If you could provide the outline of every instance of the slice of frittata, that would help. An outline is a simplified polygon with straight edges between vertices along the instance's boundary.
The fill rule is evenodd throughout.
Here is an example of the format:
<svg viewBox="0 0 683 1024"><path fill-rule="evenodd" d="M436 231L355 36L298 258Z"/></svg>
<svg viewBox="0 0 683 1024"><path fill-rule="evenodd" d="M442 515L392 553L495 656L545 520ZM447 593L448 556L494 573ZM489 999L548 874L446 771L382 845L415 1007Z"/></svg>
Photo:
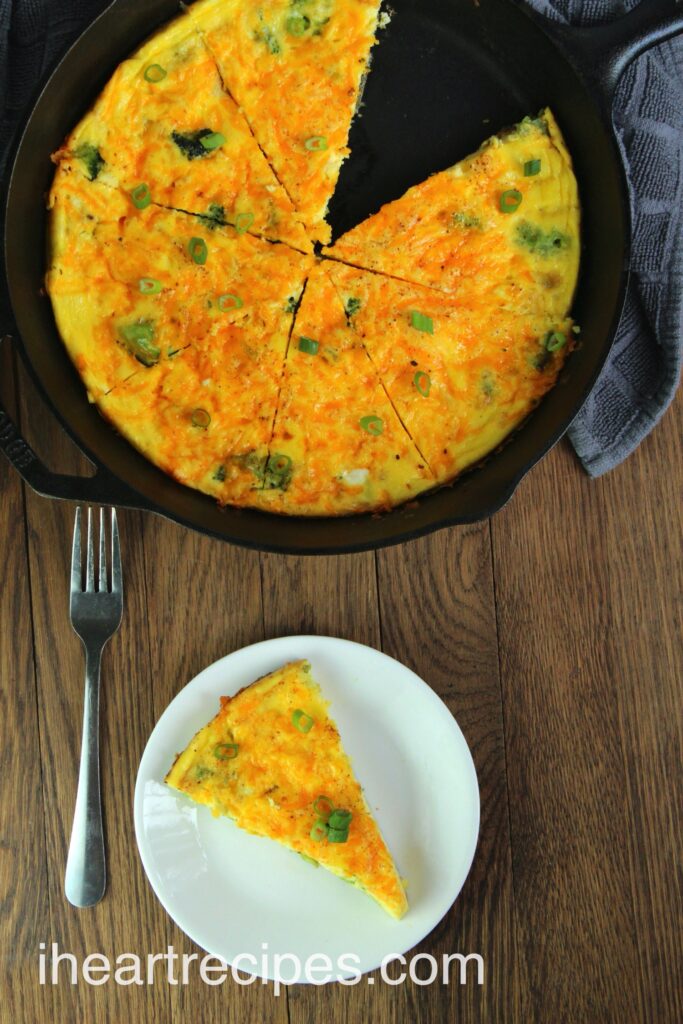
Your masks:
<svg viewBox="0 0 683 1024"><path fill-rule="evenodd" d="M545 313L558 319L567 315L576 286L580 253L578 189L569 154L553 114L547 108L536 118L526 118L514 128L489 139L473 155L417 185L340 238L326 254L349 264L452 293L463 303L486 302L493 308L506 308L519 313Z"/></svg>
<svg viewBox="0 0 683 1024"><path fill-rule="evenodd" d="M259 142L314 240L326 243L330 241L330 229L325 220L328 203L335 188L342 162L348 156L348 133L356 110L377 27L380 0L260 0L256 3L239 0L202 0L191 7L190 14L218 63L224 83L244 113Z"/></svg>
<svg viewBox="0 0 683 1024"><path fill-rule="evenodd" d="M179 754L165 779L168 785L211 809L214 815L226 815L247 832L270 838L316 862L373 897L387 913L399 919L408 908L404 886L345 753L337 727L328 714L328 704L311 675L310 664L303 660L292 662L249 685L231 698L222 697L220 712L196 734L184 752Z"/></svg>

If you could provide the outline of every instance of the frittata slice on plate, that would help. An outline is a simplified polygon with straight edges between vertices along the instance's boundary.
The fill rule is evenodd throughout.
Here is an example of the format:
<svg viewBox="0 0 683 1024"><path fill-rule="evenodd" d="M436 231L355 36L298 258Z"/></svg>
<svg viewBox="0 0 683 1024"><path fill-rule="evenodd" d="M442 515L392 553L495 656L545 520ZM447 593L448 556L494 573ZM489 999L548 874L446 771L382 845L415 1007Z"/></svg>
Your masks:
<svg viewBox="0 0 683 1024"><path fill-rule="evenodd" d="M139 210L124 192L85 180L66 160L58 168L50 198L50 255L46 283L61 336L72 359L83 378L91 399L95 401L138 371L148 371L191 344L212 352L225 349L231 331L255 352L262 337L273 334L283 356L293 311L313 259L285 245L271 244L228 227L213 228L195 217L151 205Z"/></svg>
<svg viewBox="0 0 683 1024"><path fill-rule="evenodd" d="M312 238L325 243L330 241L330 229L325 220L328 203L335 187L341 164L348 154L348 131L357 106L378 23L379 0L260 0L256 3L239 0L202 0L191 7L191 15L216 59L225 84L245 114L259 142L306 225Z"/></svg>
<svg viewBox="0 0 683 1024"><path fill-rule="evenodd" d="M93 107L74 130L53 159L69 158L85 178L120 187L139 199L205 216L271 239L287 242L304 251L311 251L311 244L288 196L276 178L233 99L225 92L214 60L186 14L169 25L119 66Z"/></svg>
<svg viewBox="0 0 683 1024"><path fill-rule="evenodd" d="M396 409L439 482L447 481L494 449L519 424L555 382L573 339L571 320L538 313L523 315L492 306L484 300L467 305L451 294L362 271L341 264L329 265L329 272L345 304L355 331L366 347Z"/></svg>
<svg viewBox="0 0 683 1024"><path fill-rule="evenodd" d="M402 197L384 206L379 212L340 238L327 253L336 259L412 282L451 292L464 302L487 300L493 308L503 306L520 313L543 312L554 318L567 315L577 281L580 248L578 191L570 156L552 113L546 109L535 119L526 118L513 129L490 139L473 155L408 190Z"/></svg>
<svg viewBox="0 0 683 1024"><path fill-rule="evenodd" d="M349 327L342 303L323 266L318 266L309 278L290 341L268 460L269 480L255 498L267 510L302 515L338 515L372 509L385 509L417 495L435 483L430 470L393 409L374 366L357 334Z"/></svg>
<svg viewBox="0 0 683 1024"><path fill-rule="evenodd" d="M222 697L220 712L194 736L185 751L178 755L165 780L168 785L211 809L213 814L228 816L248 832L273 839L368 893L393 917L400 918L408 908L404 887L385 843L369 809L318 685L313 681L309 662L296 660L249 685L231 698Z"/></svg>

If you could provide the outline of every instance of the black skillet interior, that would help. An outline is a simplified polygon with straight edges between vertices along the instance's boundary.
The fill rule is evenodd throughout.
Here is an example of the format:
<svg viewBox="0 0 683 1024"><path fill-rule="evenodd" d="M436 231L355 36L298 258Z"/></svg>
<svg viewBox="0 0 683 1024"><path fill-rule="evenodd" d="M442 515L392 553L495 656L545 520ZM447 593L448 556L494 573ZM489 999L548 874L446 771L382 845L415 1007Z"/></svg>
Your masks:
<svg viewBox="0 0 683 1024"><path fill-rule="evenodd" d="M282 519L254 512L217 508L213 501L174 482L132 450L86 401L84 390L59 341L48 300L41 293L45 261L46 218L43 200L53 173L49 157L89 105L121 59L178 10L174 0L117 0L70 51L38 102L19 147L9 192L6 234L7 273L18 331L29 366L59 419L87 454L127 486L119 495L114 478L107 501L130 504L128 487L141 497L135 504L161 511L180 522L240 544L266 549L306 553L357 550L398 542L451 523L483 518L502 506L522 476L562 434L590 388L608 352L621 301L628 250L628 224L623 177L614 141L587 86L523 7L509 0L393 0L394 15L375 50L361 114L351 130L352 155L344 166L330 216L336 236L415 183L466 155L491 133L548 104L554 110L573 154L582 200L584 253L574 315L583 328L581 348L571 356L555 389L502 450L451 485L386 515L321 520Z"/></svg>

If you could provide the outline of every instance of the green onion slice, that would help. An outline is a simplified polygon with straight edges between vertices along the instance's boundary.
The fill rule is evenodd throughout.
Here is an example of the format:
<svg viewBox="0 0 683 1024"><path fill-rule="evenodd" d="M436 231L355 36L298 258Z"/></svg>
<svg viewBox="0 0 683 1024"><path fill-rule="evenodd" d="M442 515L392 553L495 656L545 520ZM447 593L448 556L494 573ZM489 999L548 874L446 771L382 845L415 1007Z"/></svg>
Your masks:
<svg viewBox="0 0 683 1024"><path fill-rule="evenodd" d="M352 817L352 812L341 808L333 810L329 817L328 822L330 829L340 830L341 831L348 830Z"/></svg>
<svg viewBox="0 0 683 1024"><path fill-rule="evenodd" d="M303 336L299 338L298 346L299 350L313 356L317 355L319 348L319 344L316 340Z"/></svg>
<svg viewBox="0 0 683 1024"><path fill-rule="evenodd" d="M348 839L348 829L335 829L328 826L327 835L328 842L333 843L346 843Z"/></svg>
<svg viewBox="0 0 683 1024"><path fill-rule="evenodd" d="M162 285L160 281L150 277L144 277L139 279L139 291L143 294L154 295L159 294L162 290Z"/></svg>
<svg viewBox="0 0 683 1024"><path fill-rule="evenodd" d="M217 302L219 308L223 313L233 309L239 309L243 307L244 303L242 299L235 294L230 293L226 293L219 296Z"/></svg>
<svg viewBox="0 0 683 1024"><path fill-rule="evenodd" d="M285 26L288 34L297 37L303 36L310 25L310 19L305 15L299 12L295 12L286 19Z"/></svg>
<svg viewBox="0 0 683 1024"><path fill-rule="evenodd" d="M426 398L429 395L431 387L431 379L429 375L422 371L417 371L414 376L413 382L415 387L419 394Z"/></svg>
<svg viewBox="0 0 683 1024"><path fill-rule="evenodd" d="M318 152L326 150L328 147L328 143L325 136L311 136L305 140L304 145L306 150L310 152Z"/></svg>
<svg viewBox="0 0 683 1024"><path fill-rule="evenodd" d="M203 429L208 429L211 422L211 417L207 410L202 408L198 408L192 411L191 420L193 426Z"/></svg>
<svg viewBox="0 0 683 1024"><path fill-rule="evenodd" d="M221 132L214 132L204 136L200 140L200 144L205 150L210 151L216 150L226 143L226 137Z"/></svg>
<svg viewBox="0 0 683 1024"><path fill-rule="evenodd" d="M132 201L136 208L141 210L144 209L150 205L152 200L149 186L145 183L139 183L130 193Z"/></svg>
<svg viewBox="0 0 683 1024"><path fill-rule="evenodd" d="M373 436L378 436L382 434L384 427L383 420L379 417L375 415L369 415L361 418L359 422L362 429Z"/></svg>
<svg viewBox="0 0 683 1024"><path fill-rule="evenodd" d="M522 203L522 193L515 189L510 189L501 193L499 201L500 209L503 213L510 213L516 211Z"/></svg>
<svg viewBox="0 0 683 1024"><path fill-rule="evenodd" d="M244 212L236 215L235 222L235 229L238 234L245 234L253 224L255 219L253 212Z"/></svg>
<svg viewBox="0 0 683 1024"><path fill-rule="evenodd" d="M300 709L296 709L292 714L291 722L301 733L308 733L314 725L314 719L310 716Z"/></svg>
<svg viewBox="0 0 683 1024"><path fill-rule="evenodd" d="M327 825L323 820L319 819L315 823L311 829L309 837L315 841L319 842L326 838L327 838L328 832Z"/></svg>
<svg viewBox="0 0 683 1024"><path fill-rule="evenodd" d="M333 804L328 797L324 795L319 795L313 803L313 808L321 820L326 821L329 819L334 810Z"/></svg>
<svg viewBox="0 0 683 1024"><path fill-rule="evenodd" d="M213 753L215 758L220 761L224 761L233 759L237 756L239 749L239 745L234 743L220 743L214 748Z"/></svg>
<svg viewBox="0 0 683 1024"><path fill-rule="evenodd" d="M566 343L566 336L561 332L550 332L546 337L544 341L544 346L548 352L555 352L562 348Z"/></svg>
<svg viewBox="0 0 683 1024"><path fill-rule="evenodd" d="M151 64L145 68L143 75L146 81L155 84L160 82L167 76L167 72L160 64Z"/></svg>
<svg viewBox="0 0 683 1024"><path fill-rule="evenodd" d="M153 343L154 333L154 325L147 320L119 327L119 331L127 349L136 359L146 366L151 366L157 363L162 351Z"/></svg>
<svg viewBox="0 0 683 1024"><path fill-rule="evenodd" d="M191 238L188 244L188 252L194 263L199 265L203 265L207 262L208 254L208 248L206 242L201 238L195 236Z"/></svg>
<svg viewBox="0 0 683 1024"><path fill-rule="evenodd" d="M541 159L533 159L524 163L524 176L534 176L538 175L541 169Z"/></svg>
<svg viewBox="0 0 683 1024"><path fill-rule="evenodd" d="M411 326L417 330L425 333L434 334L434 327L432 318L418 311L414 310L410 312L410 318Z"/></svg>

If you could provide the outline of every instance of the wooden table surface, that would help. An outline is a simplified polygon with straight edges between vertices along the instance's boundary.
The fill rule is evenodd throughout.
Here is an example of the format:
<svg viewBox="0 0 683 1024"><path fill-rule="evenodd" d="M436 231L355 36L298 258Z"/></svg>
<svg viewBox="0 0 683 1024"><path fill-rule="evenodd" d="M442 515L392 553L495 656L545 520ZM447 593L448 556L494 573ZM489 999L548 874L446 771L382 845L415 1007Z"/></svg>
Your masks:
<svg viewBox="0 0 683 1024"><path fill-rule="evenodd" d="M497 1024L683 1022L681 839L683 738L681 666L681 436L683 401L679 401L629 462L598 482L587 479L565 441L529 474L506 509L488 522L451 529L397 548L354 556L306 558L260 555L207 539L147 514L120 514L126 589L124 626L104 653L101 756L110 879L105 899L94 910L76 911L63 898L63 875L74 802L81 729L83 664L80 646L68 623L67 576L74 507L36 497L0 457L0 561L4 568L0 622L2 742L0 869L3 965L0 1019L4 1022L161 1022L191 1020L238 1024L338 1022L491 1022ZM413 668L446 701L470 743L479 776L482 811L480 840L471 873L453 909L417 949L433 953L480 953L485 962L485 984L404 986L294 986L276 998L271 986L204 985L196 973L185 986L39 985L39 942L77 955L164 952L198 952L159 906L141 868L133 835L132 796L138 762L151 729L170 700L199 669L222 655L258 640L294 632L342 636L380 648ZM3 395L15 400L29 441L53 468L80 473L87 465L55 426L20 369L2 353Z"/></svg>

